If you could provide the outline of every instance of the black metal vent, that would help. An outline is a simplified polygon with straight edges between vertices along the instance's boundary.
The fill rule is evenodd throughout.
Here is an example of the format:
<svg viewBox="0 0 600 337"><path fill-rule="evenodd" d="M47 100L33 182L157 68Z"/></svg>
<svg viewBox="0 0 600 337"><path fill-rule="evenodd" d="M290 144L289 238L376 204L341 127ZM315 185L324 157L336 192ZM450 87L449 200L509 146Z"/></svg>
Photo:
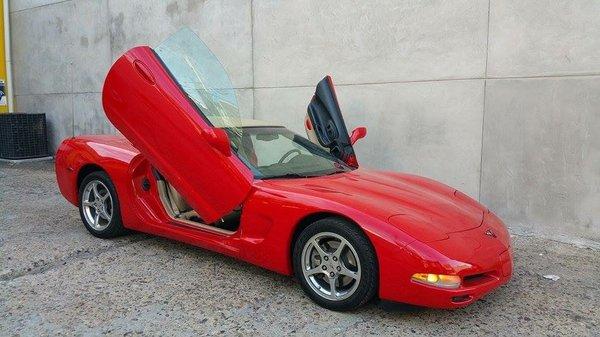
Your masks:
<svg viewBox="0 0 600 337"><path fill-rule="evenodd" d="M46 124L45 114L6 113L0 115L0 158L13 160L22 159L36 158L48 156L48 150Z"/></svg>

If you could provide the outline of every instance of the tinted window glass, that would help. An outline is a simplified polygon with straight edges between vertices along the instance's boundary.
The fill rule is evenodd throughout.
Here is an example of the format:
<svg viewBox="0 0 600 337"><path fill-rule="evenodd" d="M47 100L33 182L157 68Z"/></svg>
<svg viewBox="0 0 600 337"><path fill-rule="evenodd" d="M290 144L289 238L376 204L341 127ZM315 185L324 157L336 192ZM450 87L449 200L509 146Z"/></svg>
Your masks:
<svg viewBox="0 0 600 337"><path fill-rule="evenodd" d="M196 106L201 114L216 127L225 127L235 130L235 134L239 135L240 115L236 92L225 69L213 53L195 33L186 27L170 37L154 49L158 56L185 93Z"/></svg>

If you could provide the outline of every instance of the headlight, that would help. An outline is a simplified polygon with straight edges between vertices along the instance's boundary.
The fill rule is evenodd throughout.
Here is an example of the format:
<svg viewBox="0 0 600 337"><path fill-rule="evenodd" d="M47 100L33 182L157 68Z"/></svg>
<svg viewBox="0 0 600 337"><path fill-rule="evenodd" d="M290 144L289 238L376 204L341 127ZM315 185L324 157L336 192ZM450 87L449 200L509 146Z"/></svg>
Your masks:
<svg viewBox="0 0 600 337"><path fill-rule="evenodd" d="M411 279L416 282L425 284L441 288L451 289L455 289L460 287L461 283L461 279L459 276L455 275L428 274L428 273L418 273L413 275Z"/></svg>

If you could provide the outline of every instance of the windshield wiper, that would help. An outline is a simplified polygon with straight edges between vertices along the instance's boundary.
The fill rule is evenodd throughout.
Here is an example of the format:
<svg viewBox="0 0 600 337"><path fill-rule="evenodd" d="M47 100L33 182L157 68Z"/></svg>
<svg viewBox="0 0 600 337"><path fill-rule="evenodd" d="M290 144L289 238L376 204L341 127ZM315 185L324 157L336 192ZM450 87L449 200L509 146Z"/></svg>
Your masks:
<svg viewBox="0 0 600 337"><path fill-rule="evenodd" d="M325 174L323 174L323 176L327 176L336 174L350 172L346 170L335 170L335 171Z"/></svg>
<svg viewBox="0 0 600 337"><path fill-rule="evenodd" d="M264 177L261 179L265 180L272 179L276 179L283 178L281 179L290 178L306 178L313 177L315 176L304 175L296 173L286 173L286 174L274 176Z"/></svg>
<svg viewBox="0 0 600 337"><path fill-rule="evenodd" d="M282 178L280 179L291 178L308 178L326 176L342 173L345 173L349 171L343 170L335 170L335 171L328 173L322 174L308 175L296 173L287 173L282 175L272 176L261 178L264 180L273 179L277 179Z"/></svg>

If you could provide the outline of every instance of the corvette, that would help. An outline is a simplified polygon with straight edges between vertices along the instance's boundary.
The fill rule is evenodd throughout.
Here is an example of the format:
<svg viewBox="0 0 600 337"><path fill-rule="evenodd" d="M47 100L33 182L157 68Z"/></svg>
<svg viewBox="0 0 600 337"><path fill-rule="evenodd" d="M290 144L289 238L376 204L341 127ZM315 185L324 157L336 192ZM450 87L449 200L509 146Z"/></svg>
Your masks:
<svg viewBox="0 0 600 337"><path fill-rule="evenodd" d="M362 126L349 133L344 122L331 78L320 81L309 105L304 123L307 139L277 124L241 118L234 88L219 61L193 32L183 29L155 48L144 46L131 49L115 62L106 77L102 95L104 112L122 135L77 136L63 141L56 154L56 172L59 189L67 200L78 207L84 225L91 234L100 238L109 238L136 231L162 236L221 253L285 275L295 276L308 296L321 306L333 310L353 310L375 298L437 308L456 308L468 305L510 280L512 273L512 252L509 235L502 221L484 206L457 190L436 181L410 174L369 170L360 166L353 145L367 134Z"/></svg>

